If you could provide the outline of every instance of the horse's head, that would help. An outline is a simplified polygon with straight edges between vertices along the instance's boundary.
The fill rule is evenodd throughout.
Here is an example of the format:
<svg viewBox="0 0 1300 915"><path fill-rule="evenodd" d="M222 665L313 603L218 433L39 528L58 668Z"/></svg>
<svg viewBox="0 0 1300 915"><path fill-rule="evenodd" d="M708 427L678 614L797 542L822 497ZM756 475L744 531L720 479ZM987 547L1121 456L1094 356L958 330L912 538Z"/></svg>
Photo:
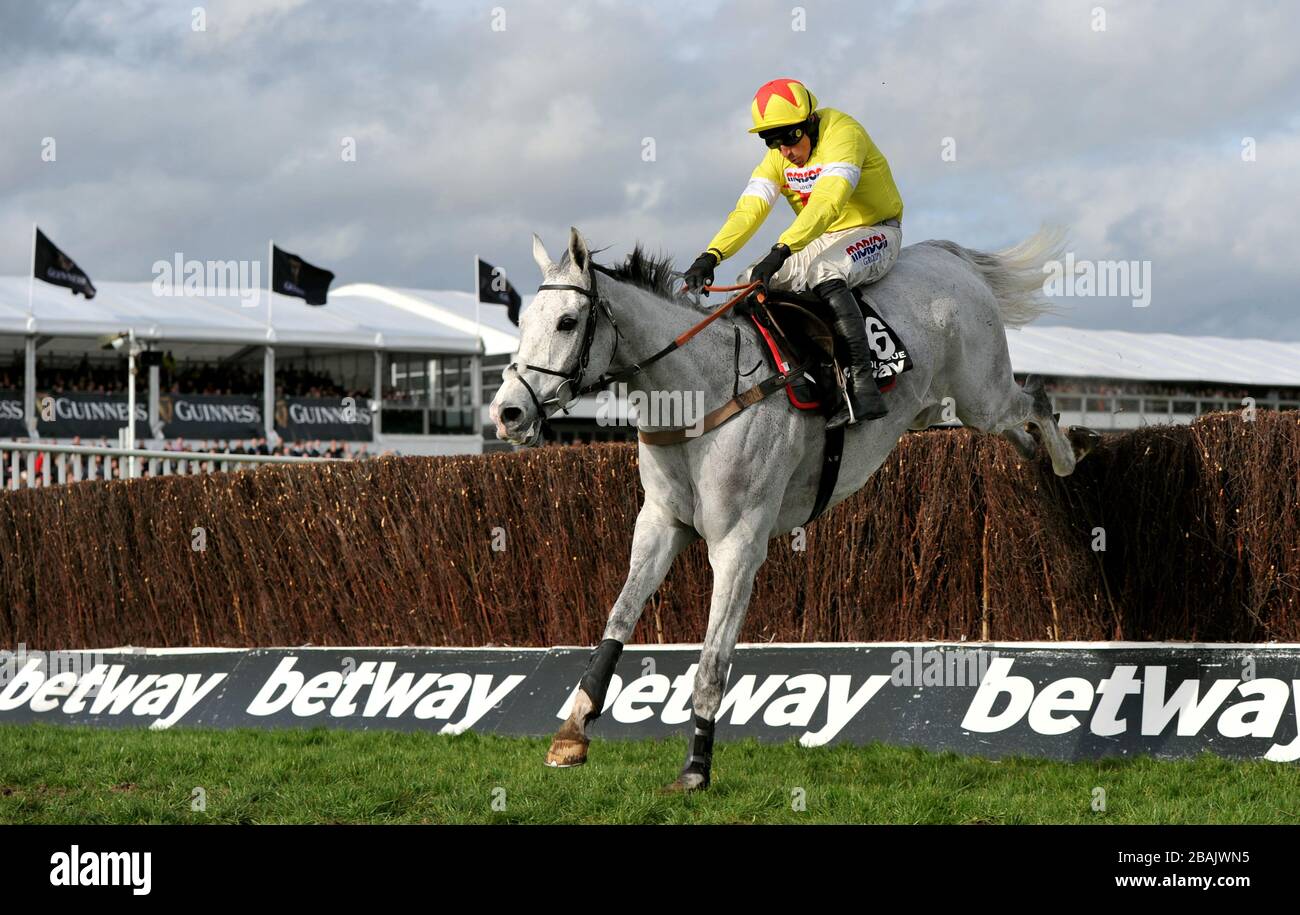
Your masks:
<svg viewBox="0 0 1300 915"><path fill-rule="evenodd" d="M607 303L597 292L589 249L579 232L572 228L568 249L558 264L552 262L538 236L533 236L533 254L544 278L537 294L520 319L520 345L515 361L503 371L503 383L489 407L499 438L516 444L535 445L541 440L542 422L577 398L579 390L608 370L614 353L616 334Z"/></svg>

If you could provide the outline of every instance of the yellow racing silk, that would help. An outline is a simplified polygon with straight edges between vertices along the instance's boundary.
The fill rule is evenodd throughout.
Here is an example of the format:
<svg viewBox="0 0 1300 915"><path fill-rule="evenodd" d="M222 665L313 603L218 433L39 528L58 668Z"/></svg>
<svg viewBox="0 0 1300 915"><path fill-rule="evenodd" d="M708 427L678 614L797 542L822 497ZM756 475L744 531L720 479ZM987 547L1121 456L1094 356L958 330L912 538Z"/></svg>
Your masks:
<svg viewBox="0 0 1300 915"><path fill-rule="evenodd" d="M861 124L845 113L829 108L820 108L818 139L808 163L798 168L787 161L777 149L769 150L754 171L736 206L707 248L724 261L743 247L763 223L778 195L784 195L797 216L778 240L795 253L825 233L861 226L872 226L892 218L901 218L903 205L887 162Z"/></svg>

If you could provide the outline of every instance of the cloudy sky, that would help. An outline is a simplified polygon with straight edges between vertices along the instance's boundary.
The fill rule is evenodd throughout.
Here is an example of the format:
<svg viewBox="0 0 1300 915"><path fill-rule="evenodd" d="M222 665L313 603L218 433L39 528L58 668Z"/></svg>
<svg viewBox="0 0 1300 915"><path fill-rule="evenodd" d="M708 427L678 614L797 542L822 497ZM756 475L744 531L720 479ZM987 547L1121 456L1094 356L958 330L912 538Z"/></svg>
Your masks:
<svg viewBox="0 0 1300 915"><path fill-rule="evenodd" d="M989 250L1009 245L1044 224L1067 226L1077 259L1150 262L1151 305L1134 309L1129 299L1073 298L1061 322L1087 327L1300 339L1300 104L1300 15L1294 2L1043 0L900 0L894 3L768 2L321 2L258 0L0 1L0 274L26 274L34 221L97 279L147 280L157 259L262 259L267 238L335 271L343 281L468 290L475 253L503 266L525 295L537 284L529 233L538 232L555 255L574 224L611 260L639 240L688 264L719 227L763 149L746 131L753 90L777 75L803 79L826 105L861 120L889 160L906 204L905 242L941 237ZM768 247L793 216L782 203L744 253L719 271L729 277ZM344 161L346 138L355 141L356 161Z"/></svg>

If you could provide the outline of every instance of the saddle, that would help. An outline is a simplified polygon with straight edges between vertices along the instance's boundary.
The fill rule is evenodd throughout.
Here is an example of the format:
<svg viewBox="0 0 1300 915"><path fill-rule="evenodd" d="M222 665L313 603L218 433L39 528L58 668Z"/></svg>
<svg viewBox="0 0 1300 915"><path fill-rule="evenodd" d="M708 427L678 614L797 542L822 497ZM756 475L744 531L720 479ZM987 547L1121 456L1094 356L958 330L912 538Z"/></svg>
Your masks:
<svg viewBox="0 0 1300 915"><path fill-rule="evenodd" d="M807 362L809 367L785 385L790 404L798 409L831 414L842 396L840 367L847 364L847 353L843 351L843 343L831 330L828 306L813 292L771 291L761 304L753 294L746 301L750 318L764 342L768 359L777 371L786 372L792 367ZM852 290L866 323L867 336L873 352L873 372L882 393L894 388L898 376L914 367L911 358L897 335L874 309L862 286Z"/></svg>

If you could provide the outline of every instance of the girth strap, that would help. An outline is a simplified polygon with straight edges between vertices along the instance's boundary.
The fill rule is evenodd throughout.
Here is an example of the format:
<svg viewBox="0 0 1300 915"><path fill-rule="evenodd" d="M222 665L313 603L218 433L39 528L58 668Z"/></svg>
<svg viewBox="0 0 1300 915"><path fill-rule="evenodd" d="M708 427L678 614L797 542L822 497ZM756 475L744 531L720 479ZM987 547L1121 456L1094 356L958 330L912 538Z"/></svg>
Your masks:
<svg viewBox="0 0 1300 915"><path fill-rule="evenodd" d="M702 423L688 427L653 431L639 431L638 436L640 442L650 445L669 445L681 443L706 434L729 420L747 408L763 400L780 389L807 369L810 363L806 361L786 371L769 377L758 384L747 389L704 417Z"/></svg>
<svg viewBox="0 0 1300 915"><path fill-rule="evenodd" d="M822 467L814 506L805 524L809 524L824 512L837 484L841 461L846 427L842 425L834 429L827 431L824 446Z"/></svg>

